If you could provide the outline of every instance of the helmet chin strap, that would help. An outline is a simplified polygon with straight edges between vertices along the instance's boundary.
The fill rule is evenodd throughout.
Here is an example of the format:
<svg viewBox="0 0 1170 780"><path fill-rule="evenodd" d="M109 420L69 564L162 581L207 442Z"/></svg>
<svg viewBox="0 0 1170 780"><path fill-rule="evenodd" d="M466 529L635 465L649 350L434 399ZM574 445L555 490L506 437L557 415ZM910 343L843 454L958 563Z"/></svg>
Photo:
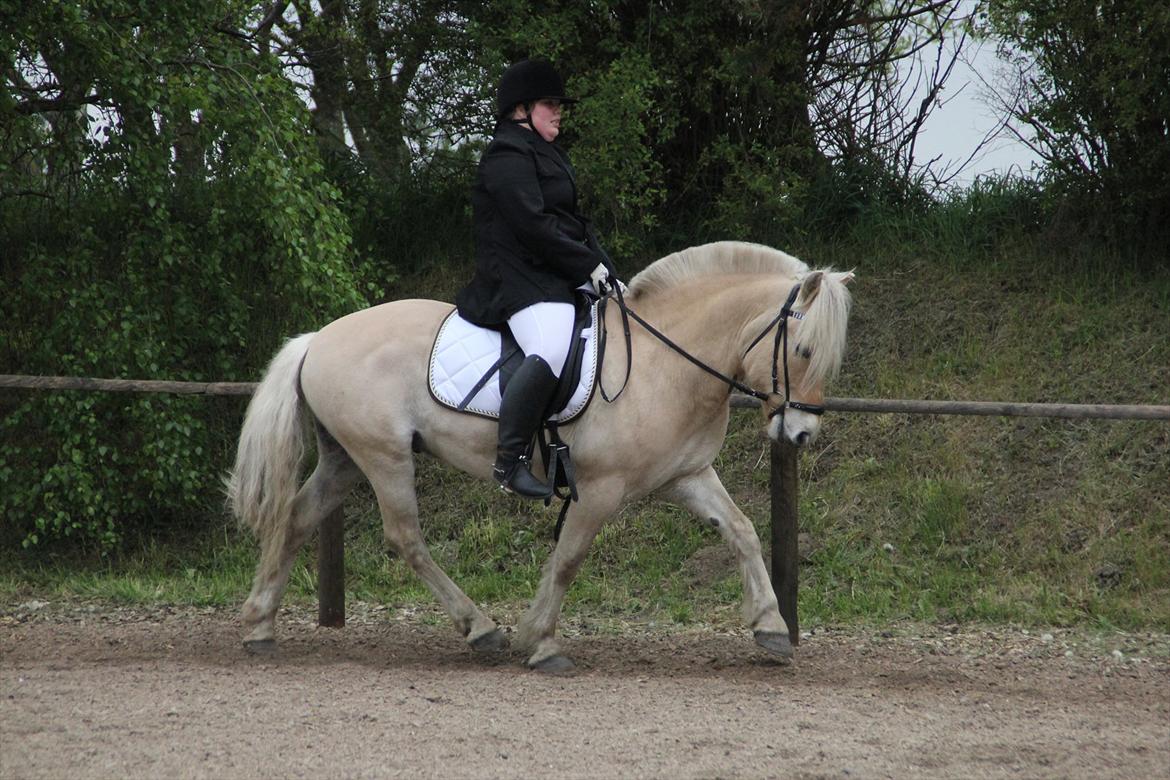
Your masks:
<svg viewBox="0 0 1170 780"><path fill-rule="evenodd" d="M524 118L518 119L511 116L508 117L507 121L518 125L525 126L532 131L536 132L535 126L532 117L532 103L524 103L523 106L525 114Z"/></svg>

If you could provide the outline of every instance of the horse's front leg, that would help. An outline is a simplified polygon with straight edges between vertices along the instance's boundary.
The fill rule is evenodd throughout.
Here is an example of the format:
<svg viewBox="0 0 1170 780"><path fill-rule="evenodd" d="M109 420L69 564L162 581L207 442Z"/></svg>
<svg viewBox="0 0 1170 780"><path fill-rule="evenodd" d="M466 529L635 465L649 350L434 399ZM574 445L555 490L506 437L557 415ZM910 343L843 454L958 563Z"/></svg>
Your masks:
<svg viewBox="0 0 1170 780"><path fill-rule="evenodd" d="M793 654L788 628L778 609L778 602L764 563L760 541L753 525L732 500L713 469L709 466L699 472L679 478L667 486L664 493L668 499L680 503L700 518L717 529L735 554L744 584L743 616L753 630L757 643L772 653L788 658Z"/></svg>
<svg viewBox="0 0 1170 780"><path fill-rule="evenodd" d="M571 505L558 542L545 566L535 598L518 626L517 643L529 655L528 664L530 668L547 672L561 672L571 670L575 664L563 654L555 634L557 622L565 594L587 556L590 545L604 522L619 507L624 487L620 479L578 482L579 501Z"/></svg>

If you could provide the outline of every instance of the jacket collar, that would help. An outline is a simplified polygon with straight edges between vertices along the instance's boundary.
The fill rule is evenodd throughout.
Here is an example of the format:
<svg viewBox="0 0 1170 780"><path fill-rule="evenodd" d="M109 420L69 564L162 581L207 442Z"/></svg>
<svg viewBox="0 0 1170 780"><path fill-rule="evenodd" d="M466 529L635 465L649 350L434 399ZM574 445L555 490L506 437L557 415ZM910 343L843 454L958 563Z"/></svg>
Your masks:
<svg viewBox="0 0 1170 780"><path fill-rule="evenodd" d="M505 139L513 143L520 142L529 145L537 152L553 160L564 169L575 186L576 182L575 172L565 152L556 144L545 141L537 132L509 121L503 120L496 127L495 138Z"/></svg>

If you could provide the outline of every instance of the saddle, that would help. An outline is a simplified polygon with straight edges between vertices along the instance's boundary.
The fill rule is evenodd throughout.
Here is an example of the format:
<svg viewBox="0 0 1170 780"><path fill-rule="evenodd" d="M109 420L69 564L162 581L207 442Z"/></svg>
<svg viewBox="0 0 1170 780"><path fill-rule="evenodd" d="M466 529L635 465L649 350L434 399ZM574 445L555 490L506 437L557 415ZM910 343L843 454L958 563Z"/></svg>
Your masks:
<svg viewBox="0 0 1170 780"><path fill-rule="evenodd" d="M461 318L456 310L446 317L438 330L429 361L428 390L438 403L450 409L498 420L501 399L506 385L525 357L508 328L497 330L474 325ZM564 502L555 532L558 538L570 502L578 499L574 470L568 446L559 438L558 425L577 419L588 406L596 388L602 337L594 325L599 321L599 301L583 293L577 297L570 347L565 366L546 412L547 420L537 433L549 483Z"/></svg>
<svg viewBox="0 0 1170 780"><path fill-rule="evenodd" d="M498 330L474 325L461 318L456 309L445 318L438 331L431 352L428 371L428 390L438 403L450 409L498 420L501 397L508 382L525 357L506 326ZM599 353L596 329L592 326L597 320L597 300L582 294L576 302L576 312L569 353L548 410L549 419L557 425L570 422L584 412L592 398L596 380Z"/></svg>

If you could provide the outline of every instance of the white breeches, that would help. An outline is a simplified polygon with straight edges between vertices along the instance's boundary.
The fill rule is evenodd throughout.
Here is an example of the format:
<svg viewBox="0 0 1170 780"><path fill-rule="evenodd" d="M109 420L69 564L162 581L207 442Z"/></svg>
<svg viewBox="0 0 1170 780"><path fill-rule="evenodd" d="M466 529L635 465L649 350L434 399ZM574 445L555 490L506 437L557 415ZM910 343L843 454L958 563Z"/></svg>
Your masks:
<svg viewBox="0 0 1170 780"><path fill-rule="evenodd" d="M555 376L560 377L568 354L575 314L574 306L567 303L539 302L517 312L508 319L508 325L516 341L526 356L539 355L549 366Z"/></svg>

